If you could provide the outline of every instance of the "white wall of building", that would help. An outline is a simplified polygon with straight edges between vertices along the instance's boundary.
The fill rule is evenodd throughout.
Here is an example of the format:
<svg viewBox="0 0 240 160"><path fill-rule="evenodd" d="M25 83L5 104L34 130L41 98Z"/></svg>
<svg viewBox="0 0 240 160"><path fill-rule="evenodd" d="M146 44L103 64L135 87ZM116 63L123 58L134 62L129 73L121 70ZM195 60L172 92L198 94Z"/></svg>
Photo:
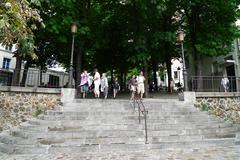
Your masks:
<svg viewBox="0 0 240 160"><path fill-rule="evenodd" d="M22 85L31 87L36 86L55 87L62 87L67 84L68 80L68 74L64 68L60 66L58 66L54 68L50 68L45 72L41 74L41 83L40 81L40 70L37 68L29 68L28 70L25 84L20 84ZM2 46L0 43L0 69L2 69L3 68L3 64L4 58L10 59L9 68L8 72L12 73L14 68L15 69L16 62L16 58L14 56L13 58L14 54L13 52L16 51L16 45L14 45L11 47ZM23 73L23 70L21 71L20 80L23 78L24 71ZM2 70L6 73L5 69Z"/></svg>
<svg viewBox="0 0 240 160"><path fill-rule="evenodd" d="M184 86L183 73L183 64L180 62L181 58L180 60L176 59L172 59L171 63L172 62L171 68L172 72L171 75L172 73L172 77L175 83L175 89L177 89L177 85L180 81L180 85L181 83L183 87ZM168 86L168 77L167 72L166 70L165 79L165 86Z"/></svg>
<svg viewBox="0 0 240 160"><path fill-rule="evenodd" d="M3 62L4 58L6 58L10 59L10 63L9 68L14 69L16 64L16 59L17 58L13 57L15 55L12 53L16 50L16 46L14 44L11 50L7 50L9 49L10 49L10 48L0 45L0 68L3 68Z"/></svg>

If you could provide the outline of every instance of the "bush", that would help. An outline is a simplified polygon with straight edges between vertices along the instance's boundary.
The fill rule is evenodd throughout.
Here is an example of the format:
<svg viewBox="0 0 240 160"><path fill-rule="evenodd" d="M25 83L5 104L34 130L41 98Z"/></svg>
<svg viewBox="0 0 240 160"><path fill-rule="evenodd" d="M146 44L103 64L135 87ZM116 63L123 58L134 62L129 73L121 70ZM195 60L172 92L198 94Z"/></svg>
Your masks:
<svg viewBox="0 0 240 160"><path fill-rule="evenodd" d="M204 111L208 111L209 109L209 108L208 104L204 103L201 103L201 110Z"/></svg>
<svg viewBox="0 0 240 160"><path fill-rule="evenodd" d="M47 107L43 106L38 105L34 111L33 114L34 117L38 117L40 114L44 114L46 112L46 108Z"/></svg>

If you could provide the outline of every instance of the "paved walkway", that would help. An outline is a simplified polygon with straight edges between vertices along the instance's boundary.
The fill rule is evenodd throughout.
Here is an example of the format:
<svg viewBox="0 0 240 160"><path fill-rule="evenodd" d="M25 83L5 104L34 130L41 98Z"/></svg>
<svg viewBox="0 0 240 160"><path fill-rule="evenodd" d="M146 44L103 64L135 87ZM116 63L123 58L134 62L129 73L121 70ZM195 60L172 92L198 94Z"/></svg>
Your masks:
<svg viewBox="0 0 240 160"><path fill-rule="evenodd" d="M49 154L39 155L16 155L12 156L6 155L0 155L0 159L3 160L91 160L145 160L240 160L240 146L228 146L226 147L216 147L212 148L212 147L208 148L204 147L205 148L181 149L180 148L168 149L164 150L155 152L156 151L149 151L144 153L140 152L136 152L135 156L130 156L125 153L127 152L121 153L122 152L114 153L110 153L106 155L100 154L102 153L92 155L90 154L86 155L80 154L65 154L67 153L59 154L55 154L47 155Z"/></svg>

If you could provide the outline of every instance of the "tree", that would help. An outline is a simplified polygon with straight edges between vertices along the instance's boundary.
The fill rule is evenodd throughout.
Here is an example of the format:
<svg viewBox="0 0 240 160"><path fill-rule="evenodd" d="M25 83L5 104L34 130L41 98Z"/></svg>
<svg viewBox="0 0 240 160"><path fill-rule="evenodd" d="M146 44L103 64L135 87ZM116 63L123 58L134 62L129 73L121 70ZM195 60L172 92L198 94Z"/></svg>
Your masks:
<svg viewBox="0 0 240 160"><path fill-rule="evenodd" d="M216 1L208 0L204 1L196 0L191 1L183 0L179 0L178 11L182 17L181 18L181 26L185 30L187 35L186 40L189 47L189 52L192 56L194 60L195 65L194 67L196 76L202 76L203 56L209 56L214 57L227 54L232 49L231 45L236 37L237 29L235 25L238 16L239 8L239 0L230 0ZM198 84L201 85L201 83Z"/></svg>
<svg viewBox="0 0 240 160"><path fill-rule="evenodd" d="M8 45L17 44L18 48L18 49L15 53L16 61L16 65L13 78L13 85L18 85L19 83L20 72L22 60L24 58L27 56L31 56L33 59L37 58L35 53L34 55L34 36L32 31L36 29L37 29L37 27L36 23L41 23L42 21L38 13L38 10L31 7L32 4L39 5L39 3L37 0L31 1L31 3L26 0L18 0L16 1L4 0L0 2L1 9L0 7L0 42L4 45Z"/></svg>

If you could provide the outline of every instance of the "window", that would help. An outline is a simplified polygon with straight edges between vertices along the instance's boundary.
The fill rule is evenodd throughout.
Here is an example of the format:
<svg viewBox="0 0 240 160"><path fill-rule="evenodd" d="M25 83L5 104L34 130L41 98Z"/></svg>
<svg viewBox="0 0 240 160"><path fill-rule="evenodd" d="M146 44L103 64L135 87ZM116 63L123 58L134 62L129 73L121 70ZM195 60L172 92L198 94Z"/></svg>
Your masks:
<svg viewBox="0 0 240 160"><path fill-rule="evenodd" d="M4 57L3 62L2 68L5 69L9 69L11 59L7 58L5 58Z"/></svg>
<svg viewBox="0 0 240 160"><path fill-rule="evenodd" d="M178 71L174 71L174 79L178 79Z"/></svg>
<svg viewBox="0 0 240 160"><path fill-rule="evenodd" d="M49 74L49 79L48 86L49 88L54 87L58 87L59 85L59 77L58 76L50 75Z"/></svg>
<svg viewBox="0 0 240 160"><path fill-rule="evenodd" d="M5 48L7 51L11 51L12 49L12 45L6 45Z"/></svg>

